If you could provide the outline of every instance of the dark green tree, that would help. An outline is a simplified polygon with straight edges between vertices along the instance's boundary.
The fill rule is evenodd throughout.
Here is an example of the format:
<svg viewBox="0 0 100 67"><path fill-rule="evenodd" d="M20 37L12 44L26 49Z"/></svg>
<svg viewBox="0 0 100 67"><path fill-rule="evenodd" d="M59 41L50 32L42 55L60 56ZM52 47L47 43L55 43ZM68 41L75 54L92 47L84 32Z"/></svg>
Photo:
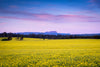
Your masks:
<svg viewBox="0 0 100 67"><path fill-rule="evenodd" d="M21 35L20 40L23 40L23 35Z"/></svg>
<svg viewBox="0 0 100 67"><path fill-rule="evenodd" d="M12 40L12 33L8 33L8 40Z"/></svg>

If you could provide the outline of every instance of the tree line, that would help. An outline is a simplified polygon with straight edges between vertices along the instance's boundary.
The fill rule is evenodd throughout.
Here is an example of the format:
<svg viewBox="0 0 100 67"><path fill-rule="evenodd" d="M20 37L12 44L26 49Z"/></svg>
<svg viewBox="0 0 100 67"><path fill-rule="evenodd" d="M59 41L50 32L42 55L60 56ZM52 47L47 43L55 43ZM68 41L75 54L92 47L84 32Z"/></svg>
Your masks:
<svg viewBox="0 0 100 67"><path fill-rule="evenodd" d="M1 39L4 41L8 40L12 40L12 37L17 37L18 40L23 40L24 36L22 35L12 33L8 33L4 32L5 33L0 33L0 37L7 37L7 39Z"/></svg>
<svg viewBox="0 0 100 67"><path fill-rule="evenodd" d="M48 39L100 39L100 35L90 35L92 36L84 35L60 35L62 34L55 35L51 35L37 34L32 34L26 35L15 33L9 33L3 32L5 33L0 33L0 37L7 37L8 39L6 40L12 40L12 37L17 37L18 40L23 40L24 37L31 38L42 38L43 40Z"/></svg>

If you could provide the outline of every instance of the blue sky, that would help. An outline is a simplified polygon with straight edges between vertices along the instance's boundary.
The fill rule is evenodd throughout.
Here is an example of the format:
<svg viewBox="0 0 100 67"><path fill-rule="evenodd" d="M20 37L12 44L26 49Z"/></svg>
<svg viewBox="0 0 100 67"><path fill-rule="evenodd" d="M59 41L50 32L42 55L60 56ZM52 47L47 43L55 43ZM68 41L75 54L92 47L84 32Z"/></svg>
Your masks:
<svg viewBox="0 0 100 67"><path fill-rule="evenodd" d="M0 0L0 32L41 32L52 31L56 31L60 33L70 33L74 34L91 33L100 33L100 28L99 30L100 22L100 0Z"/></svg>

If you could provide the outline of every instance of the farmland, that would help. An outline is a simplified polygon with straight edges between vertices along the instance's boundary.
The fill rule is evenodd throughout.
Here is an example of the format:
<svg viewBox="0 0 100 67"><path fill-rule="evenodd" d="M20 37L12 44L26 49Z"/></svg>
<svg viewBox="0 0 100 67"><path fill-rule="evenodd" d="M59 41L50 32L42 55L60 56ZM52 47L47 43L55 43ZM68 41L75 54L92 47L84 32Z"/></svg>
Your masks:
<svg viewBox="0 0 100 67"><path fill-rule="evenodd" d="M24 40L20 41L15 38L12 39L14 40L8 41L2 41L1 42L2 38L0 38L0 67L100 67L100 39L58 39L52 40L54 39L48 40L49 39L44 40L42 39L28 38L24 38Z"/></svg>

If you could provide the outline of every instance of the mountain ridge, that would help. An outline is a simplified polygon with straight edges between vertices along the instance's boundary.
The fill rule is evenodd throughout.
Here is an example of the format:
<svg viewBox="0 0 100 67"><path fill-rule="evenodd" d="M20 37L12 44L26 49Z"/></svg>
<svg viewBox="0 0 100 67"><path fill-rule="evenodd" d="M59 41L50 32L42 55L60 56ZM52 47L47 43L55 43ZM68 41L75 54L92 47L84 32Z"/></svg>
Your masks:
<svg viewBox="0 0 100 67"><path fill-rule="evenodd" d="M21 34L25 35L34 34L39 35L37 34L48 35L72 35L85 36L89 36L100 35L100 33L96 33L88 34L76 34L64 33L59 33L55 31L49 31L45 32L18 32L15 34Z"/></svg>

